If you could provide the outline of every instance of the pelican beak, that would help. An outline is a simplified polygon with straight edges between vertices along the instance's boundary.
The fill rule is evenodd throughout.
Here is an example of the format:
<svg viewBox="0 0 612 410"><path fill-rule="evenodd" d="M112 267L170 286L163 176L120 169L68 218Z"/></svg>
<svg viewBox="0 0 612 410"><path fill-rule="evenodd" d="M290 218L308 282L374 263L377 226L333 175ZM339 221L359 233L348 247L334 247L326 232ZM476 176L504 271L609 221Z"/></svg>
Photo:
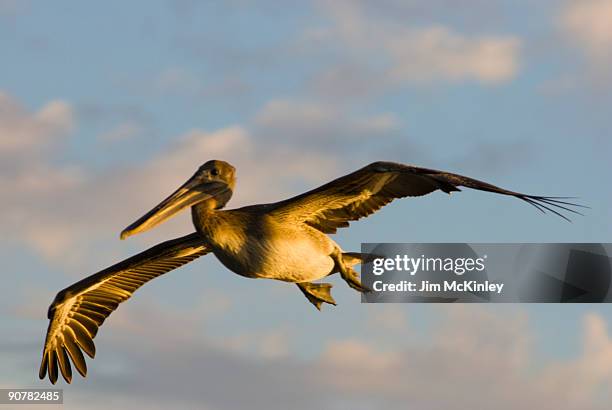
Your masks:
<svg viewBox="0 0 612 410"><path fill-rule="evenodd" d="M146 231L154 227L173 216L181 210L185 208L206 200L213 198L226 192L230 189L227 184L220 182L205 182L197 181L194 176L154 208L139 219L130 225L121 232L120 238L124 239L135 234Z"/></svg>

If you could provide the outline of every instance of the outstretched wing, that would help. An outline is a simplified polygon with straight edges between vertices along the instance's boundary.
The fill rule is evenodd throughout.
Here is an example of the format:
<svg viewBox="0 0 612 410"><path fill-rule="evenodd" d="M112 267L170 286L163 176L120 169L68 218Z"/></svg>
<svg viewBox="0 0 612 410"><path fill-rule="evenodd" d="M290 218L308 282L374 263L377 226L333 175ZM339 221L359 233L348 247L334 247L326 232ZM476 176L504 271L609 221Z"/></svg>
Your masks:
<svg viewBox="0 0 612 410"><path fill-rule="evenodd" d="M287 200L267 205L267 212L278 217L301 221L326 233L335 233L337 228L349 226L349 221L357 220L373 213L396 198L425 195L437 190L447 192L460 191L459 186L516 197L534 206L542 212L549 211L569 221L562 211L566 211L579 214L574 208L583 206L564 201L562 197L552 197L528 195L503 189L482 181L451 173L390 162L375 162L345 176L341 177L315 189Z"/></svg>
<svg viewBox="0 0 612 410"><path fill-rule="evenodd" d="M150 280L179 267L209 252L209 248L197 232L177 239L164 242L86 278L59 292L49 308L48 315L50 320L45 342L39 376L43 380L47 374L54 385L58 378L58 369L69 384L72 378L70 358L78 372L85 378L87 368L82 351L94 359L95 351L93 339L105 319L117 308L120 303L128 299L139 288Z"/></svg>

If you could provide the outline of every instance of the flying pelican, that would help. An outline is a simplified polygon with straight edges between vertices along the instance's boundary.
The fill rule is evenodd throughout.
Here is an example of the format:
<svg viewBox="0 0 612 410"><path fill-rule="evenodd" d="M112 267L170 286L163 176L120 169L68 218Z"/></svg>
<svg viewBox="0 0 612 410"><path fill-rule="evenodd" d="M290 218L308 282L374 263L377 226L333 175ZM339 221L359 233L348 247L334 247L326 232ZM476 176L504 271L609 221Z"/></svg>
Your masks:
<svg viewBox="0 0 612 410"><path fill-rule="evenodd" d="M121 232L121 239L150 229L190 206L196 232L164 242L79 281L58 293L48 310L49 323L39 373L41 380L47 375L54 385L60 372L68 383L72 381L71 359L78 372L85 378L87 368L82 350L93 359L95 354L93 339L105 319L123 302L148 281L212 252L228 269L244 277L273 279L295 283L308 300L319 310L322 303L336 304L330 292L332 284L312 282L338 272L349 286L361 292L365 291L353 266L362 262L362 254L346 252L326 234L336 233L337 228L349 226L349 222L370 215L396 198L422 196L438 190L448 193L459 190L460 186L519 198L543 212L549 211L567 220L562 211L578 213L573 207L582 205L566 202L566 198L529 195L511 191L467 177L446 172L389 162L376 162L310 191L283 201L228 210L221 210L231 198L235 184L235 168L225 161L211 160L202 165L189 180L154 208Z"/></svg>

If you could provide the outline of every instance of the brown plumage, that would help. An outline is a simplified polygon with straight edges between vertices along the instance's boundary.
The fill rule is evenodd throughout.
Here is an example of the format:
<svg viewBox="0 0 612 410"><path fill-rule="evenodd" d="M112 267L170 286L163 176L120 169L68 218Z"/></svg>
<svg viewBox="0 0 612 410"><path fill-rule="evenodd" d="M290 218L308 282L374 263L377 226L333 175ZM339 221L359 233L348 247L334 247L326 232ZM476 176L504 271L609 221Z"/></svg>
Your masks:
<svg viewBox="0 0 612 410"><path fill-rule="evenodd" d="M230 199L235 183L235 168L223 161L213 160L204 164L184 185L121 233L121 239L148 230L187 207L191 207L195 233L162 243L82 280L59 292L48 311L49 323L39 375L42 380L48 373L51 382L56 383L60 372L68 383L72 380L71 361L83 377L87 371L83 351L92 358L96 355L93 339L105 319L140 287L151 280L212 251L228 269L245 277L274 279L295 283L314 306L320 309L322 303L336 304L330 293L331 284L311 282L337 272L354 289L364 291L353 266L362 260L359 254L345 252L327 235L355 220L368 216L396 198L425 195L437 190L450 193L463 187L516 197L532 205L542 212L549 211L567 220L562 211L579 214L573 207L581 207L562 198L528 195L500 188L482 181L451 173L389 162L376 162L301 195L275 203L250 206L232 210L221 210Z"/></svg>
<svg viewBox="0 0 612 410"><path fill-rule="evenodd" d="M287 200L268 205L270 214L284 218L300 220L326 233L335 233L337 228L350 226L348 222L368 216L397 198L422 196L438 190L448 193L459 191L461 186L478 190L513 196L527 202L542 211L547 210L567 220L568 218L553 208L557 208L577 214L580 213L566 206L581 206L561 200L567 198L528 195L503 189L482 181L456 174L430 169L389 162L375 162L347 175L332 181L322 186Z"/></svg>

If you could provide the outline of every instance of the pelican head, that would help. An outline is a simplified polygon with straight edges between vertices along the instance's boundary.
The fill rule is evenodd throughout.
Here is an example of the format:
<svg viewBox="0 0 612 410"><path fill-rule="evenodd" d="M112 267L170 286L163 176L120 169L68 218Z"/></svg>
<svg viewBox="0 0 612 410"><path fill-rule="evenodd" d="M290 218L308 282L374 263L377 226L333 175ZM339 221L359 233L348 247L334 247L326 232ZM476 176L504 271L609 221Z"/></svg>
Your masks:
<svg viewBox="0 0 612 410"><path fill-rule="evenodd" d="M184 208L205 202L210 209L220 209L230 200L235 184L235 168L227 162L219 160L210 160L201 166L193 176L173 193L154 208L121 232L120 238L124 239L132 235L146 231L168 219Z"/></svg>

